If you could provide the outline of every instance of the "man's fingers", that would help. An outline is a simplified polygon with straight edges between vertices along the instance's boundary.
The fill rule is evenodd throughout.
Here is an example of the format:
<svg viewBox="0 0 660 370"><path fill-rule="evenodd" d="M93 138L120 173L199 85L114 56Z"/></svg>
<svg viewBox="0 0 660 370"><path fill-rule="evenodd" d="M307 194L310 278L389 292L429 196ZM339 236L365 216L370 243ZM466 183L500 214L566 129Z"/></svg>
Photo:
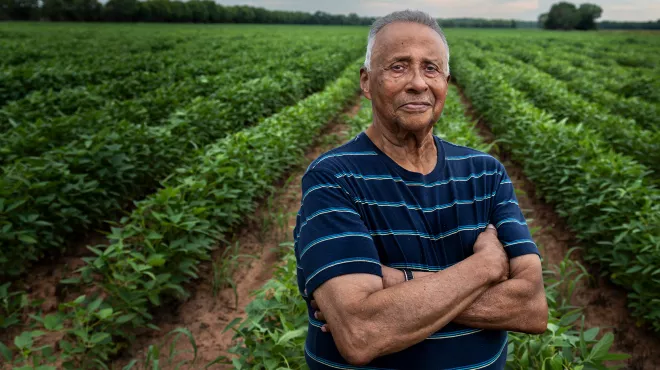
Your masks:
<svg viewBox="0 0 660 370"><path fill-rule="evenodd" d="M324 332L329 333L330 331L330 327L326 324L322 326L321 329Z"/></svg>
<svg viewBox="0 0 660 370"><path fill-rule="evenodd" d="M497 238L498 236L497 228L494 225L490 224L489 223L483 233L485 233L490 236Z"/></svg>
<svg viewBox="0 0 660 370"><path fill-rule="evenodd" d="M311 300L310 304L313 309L318 310L319 308L317 302L315 300Z"/></svg>
<svg viewBox="0 0 660 370"><path fill-rule="evenodd" d="M325 321L325 318L322 312L320 311L315 311L314 316L317 320L321 321Z"/></svg>

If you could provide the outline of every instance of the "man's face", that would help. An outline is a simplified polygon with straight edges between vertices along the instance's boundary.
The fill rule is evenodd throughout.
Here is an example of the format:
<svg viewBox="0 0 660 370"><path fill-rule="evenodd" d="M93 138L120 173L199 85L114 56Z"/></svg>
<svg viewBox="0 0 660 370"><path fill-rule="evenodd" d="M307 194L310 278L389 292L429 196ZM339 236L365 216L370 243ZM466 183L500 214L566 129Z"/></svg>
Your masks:
<svg viewBox="0 0 660 370"><path fill-rule="evenodd" d="M421 24L397 22L387 25L377 34L372 51L371 72L361 71L361 87L366 97L372 100L375 114L385 125L395 125L394 130L419 131L430 128L440 117L446 97L449 76L443 73L446 52L442 39L434 30Z"/></svg>

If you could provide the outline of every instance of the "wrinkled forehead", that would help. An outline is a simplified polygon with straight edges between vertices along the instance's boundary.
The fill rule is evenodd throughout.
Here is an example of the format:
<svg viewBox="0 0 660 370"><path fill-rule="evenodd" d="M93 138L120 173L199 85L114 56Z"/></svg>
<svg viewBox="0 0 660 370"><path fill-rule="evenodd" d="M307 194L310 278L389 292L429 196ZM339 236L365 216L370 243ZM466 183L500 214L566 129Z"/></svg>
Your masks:
<svg viewBox="0 0 660 370"><path fill-rule="evenodd" d="M446 56L445 46L440 35L436 31L429 27L421 24L408 22L397 22L386 25L378 32L374 39L372 55L372 61L379 62L383 62L394 58L405 57L418 57L435 60L439 62L445 62Z"/></svg>

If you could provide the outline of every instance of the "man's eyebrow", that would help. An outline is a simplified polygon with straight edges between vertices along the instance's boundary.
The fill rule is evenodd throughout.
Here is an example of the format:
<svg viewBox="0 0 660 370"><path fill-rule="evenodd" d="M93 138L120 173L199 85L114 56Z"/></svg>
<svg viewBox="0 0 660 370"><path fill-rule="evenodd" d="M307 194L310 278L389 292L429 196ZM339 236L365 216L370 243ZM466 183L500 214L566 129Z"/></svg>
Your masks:
<svg viewBox="0 0 660 370"><path fill-rule="evenodd" d="M410 62L412 58L411 56L407 56L401 55L403 56L394 56L388 59L387 62L389 64L397 62ZM442 58L424 58L421 61L425 63L442 64Z"/></svg>
<svg viewBox="0 0 660 370"><path fill-rule="evenodd" d="M411 58L410 56L406 56L400 55L402 56L394 56L388 59L388 63L399 62L403 61L408 62L412 59Z"/></svg>

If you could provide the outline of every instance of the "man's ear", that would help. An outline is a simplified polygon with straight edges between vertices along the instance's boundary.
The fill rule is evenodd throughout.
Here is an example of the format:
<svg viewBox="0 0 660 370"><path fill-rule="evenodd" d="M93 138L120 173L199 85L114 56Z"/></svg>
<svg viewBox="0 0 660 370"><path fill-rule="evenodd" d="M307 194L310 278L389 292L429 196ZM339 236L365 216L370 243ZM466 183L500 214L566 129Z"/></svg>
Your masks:
<svg viewBox="0 0 660 370"><path fill-rule="evenodd" d="M360 70L360 86L363 94L367 99L371 100L371 96L369 88L369 74L364 66Z"/></svg>
<svg viewBox="0 0 660 370"><path fill-rule="evenodd" d="M451 77L451 75L448 75L447 77L447 81L445 81L449 84Z"/></svg>

